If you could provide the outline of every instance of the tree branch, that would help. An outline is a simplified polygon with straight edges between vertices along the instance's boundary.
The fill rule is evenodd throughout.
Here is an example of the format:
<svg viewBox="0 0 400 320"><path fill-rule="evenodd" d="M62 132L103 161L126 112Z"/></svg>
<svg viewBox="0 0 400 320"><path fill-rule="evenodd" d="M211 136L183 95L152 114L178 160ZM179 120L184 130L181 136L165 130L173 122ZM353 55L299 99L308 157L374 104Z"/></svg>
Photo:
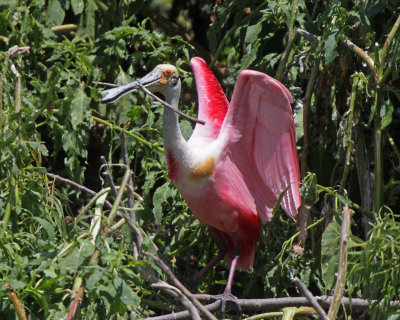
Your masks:
<svg viewBox="0 0 400 320"><path fill-rule="evenodd" d="M11 301L15 311L17 315L19 320L27 320L26 314L25 313L19 300L17 295L14 290L12 286L6 283L5 288L10 291Z"/></svg>
<svg viewBox="0 0 400 320"><path fill-rule="evenodd" d="M399 15L396 21L386 39L380 54L379 57L379 62L381 71L381 73L383 69L385 64L384 61L385 59L391 43L400 25L400 15Z"/></svg>
<svg viewBox="0 0 400 320"><path fill-rule="evenodd" d="M243 310L253 310L257 311L262 310L274 310L281 309L285 307L292 307L311 306L310 302L304 297L285 297L283 298L250 299L238 299L238 303ZM371 306L371 304L380 302L377 300L372 300L357 298L350 299L346 297L341 297L341 304L348 309L359 310L364 310ZM329 308L333 300L333 296L327 296L323 295L314 297L323 308ZM206 303L211 303L217 299L214 295L204 294L194 294L193 296L199 301ZM394 300L389 303L390 308L400 308L400 300Z"/></svg>
<svg viewBox="0 0 400 320"><path fill-rule="evenodd" d="M323 309L318 303L316 299L303 283L298 277L294 277L294 281L297 287L300 291L307 299L309 303L317 312L320 317L324 320L329 320L328 316L327 315Z"/></svg>
<svg viewBox="0 0 400 320"><path fill-rule="evenodd" d="M349 238L350 226L350 217L353 211L349 209L347 204L343 207L342 217L340 238L339 255L338 272L333 299L329 310L328 317L332 320L336 319L337 314L340 307L342 295L345 288L347 269L347 259L348 255L347 251Z"/></svg>
<svg viewBox="0 0 400 320"><path fill-rule="evenodd" d="M192 302L178 289L162 281L152 284L153 289L154 288L160 288L167 289L167 290L175 292L178 296L181 302L188 310L187 310L191 318L195 320L199 320L201 319L199 314L196 308Z"/></svg>
<svg viewBox="0 0 400 320"><path fill-rule="evenodd" d="M179 290L181 290L183 294L185 294L191 301L200 311L203 315L205 318L213 320L217 320L217 318L197 300L182 283L178 280L169 267L162 259L148 252L145 254L152 258L157 265L159 267L160 267L167 276Z"/></svg>
<svg viewBox="0 0 400 320"><path fill-rule="evenodd" d="M171 105L158 97L150 91L144 86L140 83L139 84L139 88L144 92L149 95L156 100L165 106L171 109L178 114L182 116L190 121L204 125L205 123L205 121L204 121L188 115L184 113L177 108Z"/></svg>
<svg viewBox="0 0 400 320"><path fill-rule="evenodd" d="M263 311L268 311L279 310L288 307L295 307L299 308L305 306L311 307L310 302L304 297L286 297L284 298L252 299L238 299L238 303L242 310ZM346 309L359 310L364 310L369 308L372 303L377 303L377 300L371 300L356 298L350 299L346 297L341 297L341 303ZM215 296L206 294L194 294L193 296L198 300L208 304L204 306L206 308L211 311L217 310L220 305L220 300L215 301ZM166 315L146 318L149 320L174 320L187 318L190 316L188 311L182 311ZM328 309L333 299L332 296L318 296L314 298L324 307ZM400 308L400 300L389 302L390 308Z"/></svg>

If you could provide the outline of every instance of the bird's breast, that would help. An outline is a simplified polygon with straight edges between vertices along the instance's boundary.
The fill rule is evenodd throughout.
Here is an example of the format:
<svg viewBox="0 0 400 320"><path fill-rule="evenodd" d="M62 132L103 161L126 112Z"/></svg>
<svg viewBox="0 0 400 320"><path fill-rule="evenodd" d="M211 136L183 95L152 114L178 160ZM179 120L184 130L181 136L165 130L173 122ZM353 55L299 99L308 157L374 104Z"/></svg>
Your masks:
<svg viewBox="0 0 400 320"><path fill-rule="evenodd" d="M209 156L204 160L198 163L191 168L190 167L188 176L191 181L196 182L204 178L206 178L212 175L214 171L215 167L215 159L213 156Z"/></svg>

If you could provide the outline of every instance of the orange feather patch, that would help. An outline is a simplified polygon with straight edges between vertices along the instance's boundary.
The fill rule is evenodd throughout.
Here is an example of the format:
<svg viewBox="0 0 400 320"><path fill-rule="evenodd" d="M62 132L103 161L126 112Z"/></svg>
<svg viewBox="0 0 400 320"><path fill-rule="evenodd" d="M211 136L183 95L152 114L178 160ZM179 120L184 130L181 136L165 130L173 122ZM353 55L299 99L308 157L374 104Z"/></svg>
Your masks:
<svg viewBox="0 0 400 320"><path fill-rule="evenodd" d="M203 162L199 164L193 168L188 177L192 180L199 180L203 178L207 177L213 174L214 171L215 161L214 157L209 157Z"/></svg>

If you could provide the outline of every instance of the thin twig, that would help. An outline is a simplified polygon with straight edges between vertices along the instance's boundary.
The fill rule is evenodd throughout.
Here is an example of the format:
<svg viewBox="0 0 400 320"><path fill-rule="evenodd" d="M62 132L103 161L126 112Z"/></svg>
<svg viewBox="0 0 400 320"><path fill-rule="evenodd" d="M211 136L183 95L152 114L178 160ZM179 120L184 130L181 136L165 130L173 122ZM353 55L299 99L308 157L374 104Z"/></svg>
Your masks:
<svg viewBox="0 0 400 320"><path fill-rule="evenodd" d="M109 83L105 82L93 81L94 84L98 85L107 86L112 88L119 87L119 85L117 84Z"/></svg>
<svg viewBox="0 0 400 320"><path fill-rule="evenodd" d="M204 125L205 123L205 121L195 118L184 113L177 108L171 105L158 97L150 91L144 86L139 82L139 88L144 92L149 95L156 100L165 106L171 109L178 114L187 119L193 122L198 123Z"/></svg>
<svg viewBox="0 0 400 320"><path fill-rule="evenodd" d="M126 134L122 131L120 135L121 144L121 148L123 160L128 169L130 169L130 163L127 151L125 135ZM134 208L134 191L133 184L132 175L131 175L128 182L128 207L132 209ZM130 217L132 221L136 222L136 217L135 212L133 209L130 213Z"/></svg>
<svg viewBox="0 0 400 320"><path fill-rule="evenodd" d="M347 136L349 140L346 152L344 168L341 181L341 186L344 188L346 184L347 178L349 172L350 164L350 160L351 154L354 144L352 138L353 118L355 103L357 92L358 76L354 75L352 87L352 91L350 105L348 113Z"/></svg>
<svg viewBox="0 0 400 320"><path fill-rule="evenodd" d="M56 180L63 183L68 184L74 187L91 195L94 196L98 193L94 191L69 179L61 177L61 176L50 173L46 173L47 176L53 180Z"/></svg>
<svg viewBox="0 0 400 320"><path fill-rule="evenodd" d="M381 75L382 77L382 72L385 66L385 59L391 43L397 31L400 26L400 15L399 15L396 21L386 39L382 49L379 56L380 70Z"/></svg>
<svg viewBox="0 0 400 320"><path fill-rule="evenodd" d="M343 209L342 216L339 251L339 255L338 272L333 299L328 314L329 319L332 320L336 319L337 314L340 307L342 295L345 288L347 269L347 261L348 253L347 251L349 238L350 226L350 217L353 212L346 204Z"/></svg>
<svg viewBox="0 0 400 320"><path fill-rule="evenodd" d="M143 238L141 232L135 226L132 222L136 223L136 213L134 209L135 202L134 197L134 190L132 174L129 179L127 187L128 189L128 208L132 209L129 213L130 220L126 221L131 225L132 232L131 230L131 236L132 240L133 248L132 248L135 259L138 259L142 248ZM122 131L120 135L121 143L121 147L122 155L125 165L130 169L130 163L127 151L125 135Z"/></svg>
<svg viewBox="0 0 400 320"><path fill-rule="evenodd" d="M316 60L310 74L310 77L307 86L305 95L303 99L303 122L304 140L303 149L301 155L301 178L305 177L307 168L308 153L309 145L309 120L308 122L309 115L309 111L311 103L311 99L314 91L314 86L317 78L319 65L319 59Z"/></svg>
<svg viewBox="0 0 400 320"><path fill-rule="evenodd" d="M363 60L365 61L371 71L371 72L375 74L376 70L375 69L375 63L373 59L362 49L348 39L344 39L340 41L346 46L346 47L352 51L357 55ZM311 42L317 41L319 38L306 31L302 29L298 28L296 32L306 39Z"/></svg>
<svg viewBox="0 0 400 320"><path fill-rule="evenodd" d="M110 122L100 118L92 115L93 120L95 120L95 121L103 124L108 126L113 129L121 132L121 131L125 132L128 136L132 137L139 142L151 148L155 148L160 151L164 151L164 149L163 148L158 146L159 145L152 144L152 143L125 129Z"/></svg>
<svg viewBox="0 0 400 320"><path fill-rule="evenodd" d="M298 0L294 0L292 3L292 11L289 24L288 26L289 28L289 35L287 44L279 63L275 78L280 81L282 81L285 68L291 51L295 43L298 36L298 34L294 29L294 25L297 9L298 11Z"/></svg>
<svg viewBox="0 0 400 320"><path fill-rule="evenodd" d="M61 176L50 173L47 172L46 175L51 179L54 181L56 181L64 183L70 185L95 197L99 194L98 193L90 189L71 180L66 178L61 177ZM112 209L113 205L107 200L105 201L105 205L108 209Z"/></svg>
<svg viewBox="0 0 400 320"><path fill-rule="evenodd" d="M300 291L307 299L309 303L317 312L320 317L325 320L329 320L328 316L319 304L316 299L298 277L294 277L293 281L294 281L297 287Z"/></svg>
<svg viewBox="0 0 400 320"><path fill-rule="evenodd" d="M117 190L115 184L113 180L112 175L109 169L109 166L104 156L101 156L100 159L103 165L102 164L102 168L104 168L103 176L105 176L109 185L110 185L114 198L117 194ZM101 168L100 169L101 171Z"/></svg>

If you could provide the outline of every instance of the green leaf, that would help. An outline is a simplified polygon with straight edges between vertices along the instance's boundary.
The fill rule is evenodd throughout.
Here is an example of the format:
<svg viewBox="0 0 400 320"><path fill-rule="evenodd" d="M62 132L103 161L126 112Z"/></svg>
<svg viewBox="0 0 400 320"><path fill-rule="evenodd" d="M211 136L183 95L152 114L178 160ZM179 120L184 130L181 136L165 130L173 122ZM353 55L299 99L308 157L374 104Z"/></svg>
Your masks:
<svg viewBox="0 0 400 320"><path fill-rule="evenodd" d="M59 0L50 0L48 6L47 24L51 27L60 25L64 22L65 13L61 5Z"/></svg>
<svg viewBox="0 0 400 320"><path fill-rule="evenodd" d="M81 124L84 118L85 111L89 108L90 98L86 96L86 95L82 88L80 88L76 93L73 98L71 102L71 124L73 129L77 128L79 124Z"/></svg>
<svg viewBox="0 0 400 320"><path fill-rule="evenodd" d="M262 22L258 22L257 24L251 25L246 28L245 41L245 43L252 43L259 39L259 35L262 29Z"/></svg>
<svg viewBox="0 0 400 320"><path fill-rule="evenodd" d="M55 238L55 229L53 225L48 221L44 219L39 217L33 216L32 219L38 222L45 230L48 236L49 241L50 240L54 240Z"/></svg>
<svg viewBox="0 0 400 320"><path fill-rule="evenodd" d="M123 279L122 281L119 289L120 299L122 303L124 303L127 307L136 308L140 303L140 299L132 290L126 283Z"/></svg>
<svg viewBox="0 0 400 320"><path fill-rule="evenodd" d="M85 283L87 287L89 290L93 290L97 285L101 279L103 274L103 272L99 270L95 270L95 271L90 277L86 279Z"/></svg>
<svg viewBox="0 0 400 320"><path fill-rule="evenodd" d="M340 236L340 225L335 218L328 226L322 235L321 248L322 277L326 285L326 290L328 291L333 288L336 279L335 274L337 269L338 261L339 242Z"/></svg>
<svg viewBox="0 0 400 320"><path fill-rule="evenodd" d="M160 225L163 214L162 206L165 201L170 197L172 197L175 195L175 191L172 187L171 189L171 184L168 182L166 182L154 192L153 199L154 210L156 222Z"/></svg>
<svg viewBox="0 0 400 320"><path fill-rule="evenodd" d="M75 15L78 15L82 13L84 8L84 1L78 0L71 0L71 6Z"/></svg>
<svg viewBox="0 0 400 320"><path fill-rule="evenodd" d="M390 99L389 99L385 101L380 110L381 124L381 130L385 129L392 121L392 116L394 109L393 105Z"/></svg>
<svg viewBox="0 0 400 320"><path fill-rule="evenodd" d="M335 59L338 53L336 49L337 48L338 38L338 30L334 30L327 38L324 44L324 56L325 64L328 65Z"/></svg>

